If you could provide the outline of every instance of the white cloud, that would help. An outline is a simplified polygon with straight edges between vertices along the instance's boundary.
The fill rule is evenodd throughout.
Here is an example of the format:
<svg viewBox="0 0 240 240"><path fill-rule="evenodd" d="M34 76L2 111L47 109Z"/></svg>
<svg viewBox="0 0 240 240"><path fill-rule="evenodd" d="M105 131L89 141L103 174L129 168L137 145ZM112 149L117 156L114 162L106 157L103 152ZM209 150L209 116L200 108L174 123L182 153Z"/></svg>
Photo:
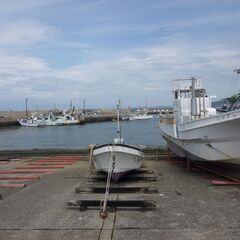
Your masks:
<svg viewBox="0 0 240 240"><path fill-rule="evenodd" d="M45 6L48 6L65 2L68 0L40 0L42 1L34 0L8 0L6 1L2 0L0 3L0 13L5 13L3 14L10 13L12 14L16 12L37 8Z"/></svg>
<svg viewBox="0 0 240 240"><path fill-rule="evenodd" d="M28 45L35 44L46 40L55 32L55 28L49 26L43 25L37 22L28 20L18 20L20 21L6 22L0 22L0 35L1 33L0 42L0 46L3 45Z"/></svg>
<svg viewBox="0 0 240 240"><path fill-rule="evenodd" d="M69 99L79 99L80 97L90 99L92 106L113 106L117 98L121 97L127 105L130 104L138 105L138 103L144 104L146 100L150 104L161 104L159 105L171 104L171 80L174 78L194 76L201 77L209 88L211 94L216 94L224 97L229 86L225 78L232 76L232 71L238 58L235 49L228 46L218 45L210 45L206 46L199 43L170 43L150 48L141 49L126 53L109 59L96 61L61 69L56 69L50 68L45 60L23 56L16 56L0 55L0 84L2 92L9 92L8 96L3 94L3 98L11 99L13 101L17 101L26 97L36 99L40 101L46 101L50 104L56 102L63 104L69 101Z"/></svg>

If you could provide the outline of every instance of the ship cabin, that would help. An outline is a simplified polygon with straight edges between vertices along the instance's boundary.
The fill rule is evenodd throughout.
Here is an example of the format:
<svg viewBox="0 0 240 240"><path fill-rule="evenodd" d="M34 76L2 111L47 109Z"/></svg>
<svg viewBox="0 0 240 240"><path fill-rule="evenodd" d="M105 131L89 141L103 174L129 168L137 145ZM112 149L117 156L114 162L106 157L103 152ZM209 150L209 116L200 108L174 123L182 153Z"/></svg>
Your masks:
<svg viewBox="0 0 240 240"><path fill-rule="evenodd" d="M176 120L176 124L180 124L191 120L203 118L208 117L211 115L216 115L216 109L211 107L211 98L206 94L206 90L202 86L201 80L194 78L188 78L186 79L177 79L173 80L173 87L174 109L174 113Z"/></svg>

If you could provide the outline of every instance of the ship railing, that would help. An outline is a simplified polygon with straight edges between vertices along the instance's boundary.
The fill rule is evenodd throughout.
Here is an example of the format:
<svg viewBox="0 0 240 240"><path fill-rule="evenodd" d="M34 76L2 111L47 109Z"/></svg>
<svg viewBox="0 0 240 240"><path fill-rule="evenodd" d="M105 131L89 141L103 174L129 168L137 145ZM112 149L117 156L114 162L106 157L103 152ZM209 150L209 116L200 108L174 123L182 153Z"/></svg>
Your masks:
<svg viewBox="0 0 240 240"><path fill-rule="evenodd" d="M178 90L187 90L191 89L192 83L192 78L185 78L183 79L174 79L173 82L173 91ZM195 86L197 88L202 88L202 82L198 79L196 79Z"/></svg>
<svg viewBox="0 0 240 240"><path fill-rule="evenodd" d="M212 116L204 118L201 118L189 121L190 122L181 123L183 124L179 125L179 130L182 131L189 129L190 129L203 126L217 123L240 118L240 110L235 110L235 111L219 114Z"/></svg>

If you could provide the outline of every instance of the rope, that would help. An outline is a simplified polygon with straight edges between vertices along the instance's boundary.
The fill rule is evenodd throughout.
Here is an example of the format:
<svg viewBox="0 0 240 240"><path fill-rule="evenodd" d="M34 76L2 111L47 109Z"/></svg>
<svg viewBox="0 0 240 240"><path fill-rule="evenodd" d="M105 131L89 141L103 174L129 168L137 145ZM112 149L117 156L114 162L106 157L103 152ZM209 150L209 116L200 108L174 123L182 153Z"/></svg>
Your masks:
<svg viewBox="0 0 240 240"><path fill-rule="evenodd" d="M90 148L89 164L89 177L90 175L89 179L91 183L92 177L92 175L96 175L96 171L93 161L93 150L95 146L94 144L90 144L89 148Z"/></svg>
<svg viewBox="0 0 240 240"><path fill-rule="evenodd" d="M110 153L110 157L108 173L106 187L104 199L100 203L100 207L102 211L100 212L100 216L104 218L107 216L106 210L107 206L107 202L109 198L109 192L111 180L112 174L114 170L115 166L115 156L114 149L115 143L114 145L113 143L112 148L111 150L109 144L108 146Z"/></svg>

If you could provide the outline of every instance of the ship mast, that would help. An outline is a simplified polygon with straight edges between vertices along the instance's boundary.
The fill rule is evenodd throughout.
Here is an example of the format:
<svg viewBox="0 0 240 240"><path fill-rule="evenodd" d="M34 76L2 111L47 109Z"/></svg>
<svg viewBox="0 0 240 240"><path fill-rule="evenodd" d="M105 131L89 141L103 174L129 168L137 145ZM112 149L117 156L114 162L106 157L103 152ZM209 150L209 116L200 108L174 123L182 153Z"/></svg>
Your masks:
<svg viewBox="0 0 240 240"><path fill-rule="evenodd" d="M120 119L120 103L121 105L120 100L118 100L117 109L117 123L118 127L117 128L117 138L119 143L121 143L121 134Z"/></svg>
<svg viewBox="0 0 240 240"><path fill-rule="evenodd" d="M196 91L195 93L196 87L196 81L197 79L193 77L192 79L191 77L192 85L192 92L191 107L191 119L194 119L192 118L197 116L197 108L196 95Z"/></svg>

